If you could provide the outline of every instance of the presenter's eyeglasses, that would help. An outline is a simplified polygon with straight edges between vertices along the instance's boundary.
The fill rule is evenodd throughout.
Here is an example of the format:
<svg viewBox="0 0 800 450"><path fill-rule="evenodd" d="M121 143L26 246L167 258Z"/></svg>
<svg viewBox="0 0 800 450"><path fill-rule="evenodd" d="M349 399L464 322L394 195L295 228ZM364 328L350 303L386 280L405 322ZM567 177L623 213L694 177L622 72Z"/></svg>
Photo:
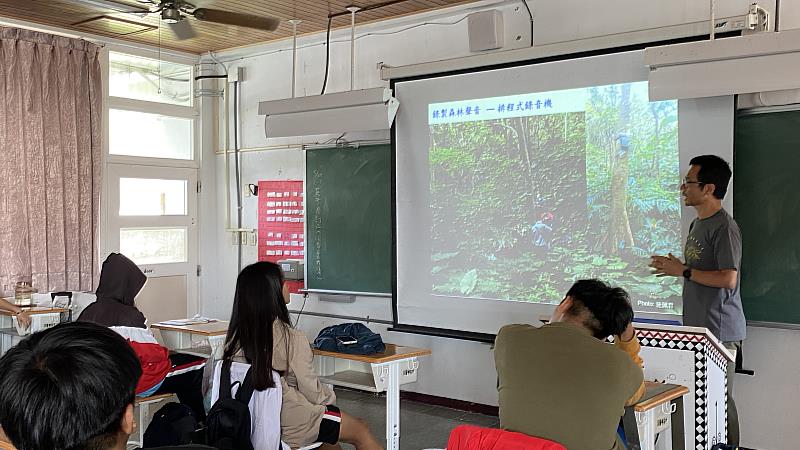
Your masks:
<svg viewBox="0 0 800 450"><path fill-rule="evenodd" d="M699 188L707 183L705 183L697 181L693 181L687 180L685 179L682 184L684 185L697 184Z"/></svg>

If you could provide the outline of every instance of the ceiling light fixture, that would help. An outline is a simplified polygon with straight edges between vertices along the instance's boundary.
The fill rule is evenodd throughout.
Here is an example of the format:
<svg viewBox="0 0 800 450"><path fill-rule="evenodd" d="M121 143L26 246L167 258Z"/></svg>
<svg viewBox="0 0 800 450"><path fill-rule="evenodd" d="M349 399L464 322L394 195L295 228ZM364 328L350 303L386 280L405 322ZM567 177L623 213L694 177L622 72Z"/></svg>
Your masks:
<svg viewBox="0 0 800 450"><path fill-rule="evenodd" d="M374 88L311 96L259 102L259 115L265 115L265 127L267 138L301 136L358 131L388 130L392 125L400 103L393 95L390 88Z"/></svg>
<svg viewBox="0 0 800 450"><path fill-rule="evenodd" d="M172 7L168 7L163 9L161 13L161 18L165 23L170 24L175 24L182 20L183 18L180 12L177 8Z"/></svg>

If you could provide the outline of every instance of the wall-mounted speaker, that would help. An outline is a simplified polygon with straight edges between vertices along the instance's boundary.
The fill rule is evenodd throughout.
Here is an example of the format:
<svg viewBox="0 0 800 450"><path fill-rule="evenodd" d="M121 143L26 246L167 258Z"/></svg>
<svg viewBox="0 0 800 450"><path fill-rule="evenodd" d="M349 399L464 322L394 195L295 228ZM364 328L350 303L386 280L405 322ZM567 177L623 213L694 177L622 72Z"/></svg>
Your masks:
<svg viewBox="0 0 800 450"><path fill-rule="evenodd" d="M503 47L504 43L504 37L503 16L501 11L497 10L487 10L473 13L468 16L468 31L470 51L475 52L498 49Z"/></svg>

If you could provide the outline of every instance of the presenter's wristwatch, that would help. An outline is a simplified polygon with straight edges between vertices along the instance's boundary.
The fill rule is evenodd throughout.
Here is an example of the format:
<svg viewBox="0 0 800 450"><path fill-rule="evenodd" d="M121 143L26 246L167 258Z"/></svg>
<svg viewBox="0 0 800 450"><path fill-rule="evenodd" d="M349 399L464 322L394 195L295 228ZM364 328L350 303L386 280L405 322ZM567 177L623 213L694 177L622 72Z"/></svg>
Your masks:
<svg viewBox="0 0 800 450"><path fill-rule="evenodd" d="M690 268L686 268L683 272L683 276L686 280L690 280L691 278L691 270Z"/></svg>

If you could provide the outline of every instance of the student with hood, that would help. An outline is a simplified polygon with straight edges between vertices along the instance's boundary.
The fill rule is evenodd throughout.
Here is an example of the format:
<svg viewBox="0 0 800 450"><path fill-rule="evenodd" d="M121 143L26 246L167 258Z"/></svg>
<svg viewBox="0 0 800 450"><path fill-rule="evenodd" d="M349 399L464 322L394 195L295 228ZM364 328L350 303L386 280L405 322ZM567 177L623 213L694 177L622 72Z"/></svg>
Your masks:
<svg viewBox="0 0 800 450"><path fill-rule="evenodd" d="M181 401L193 409L198 419L203 420L205 416L202 391L203 370L206 360L195 356L177 353L170 355L168 350L158 343L147 326L145 317L135 304L135 300L147 281L146 275L129 259L122 254L111 253L103 264L96 293L97 301L86 307L77 320L81 322L90 322L109 327L127 340L133 348L141 363L143 372L136 389L136 396L143 397L165 393L175 393Z"/></svg>

